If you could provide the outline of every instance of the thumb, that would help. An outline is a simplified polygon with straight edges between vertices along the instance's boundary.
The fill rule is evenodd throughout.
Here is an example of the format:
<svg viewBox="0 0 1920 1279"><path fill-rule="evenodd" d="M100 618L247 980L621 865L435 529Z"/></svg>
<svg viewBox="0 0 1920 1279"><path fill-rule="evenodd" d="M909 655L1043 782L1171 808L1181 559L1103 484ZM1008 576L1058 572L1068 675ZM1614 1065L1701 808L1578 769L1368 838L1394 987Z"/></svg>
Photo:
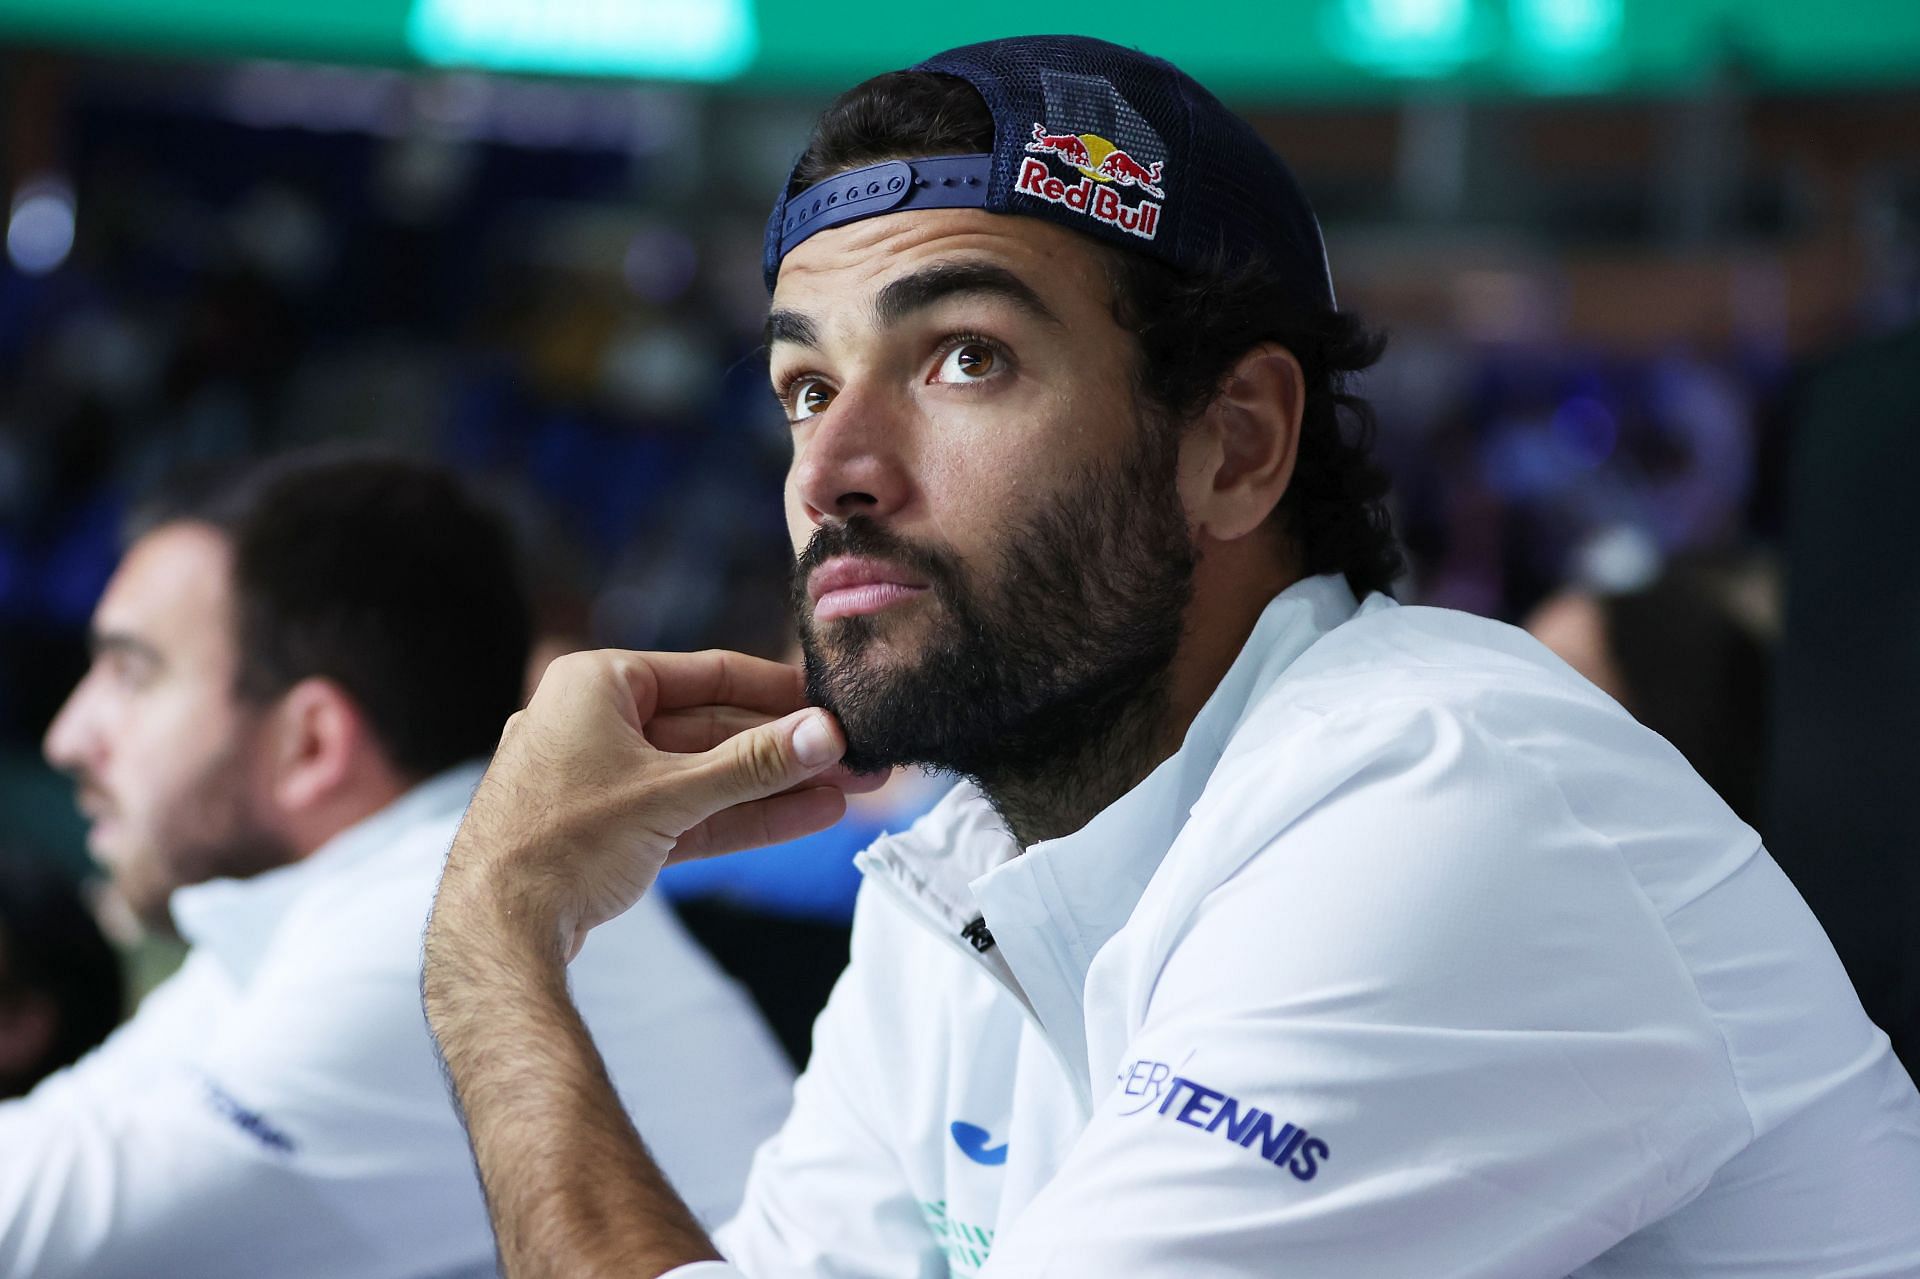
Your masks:
<svg viewBox="0 0 1920 1279"><path fill-rule="evenodd" d="M696 771L712 786L707 805L710 811L777 795L828 769L841 758L845 750L845 738L831 714L818 708L809 708L735 735L708 751Z"/></svg>

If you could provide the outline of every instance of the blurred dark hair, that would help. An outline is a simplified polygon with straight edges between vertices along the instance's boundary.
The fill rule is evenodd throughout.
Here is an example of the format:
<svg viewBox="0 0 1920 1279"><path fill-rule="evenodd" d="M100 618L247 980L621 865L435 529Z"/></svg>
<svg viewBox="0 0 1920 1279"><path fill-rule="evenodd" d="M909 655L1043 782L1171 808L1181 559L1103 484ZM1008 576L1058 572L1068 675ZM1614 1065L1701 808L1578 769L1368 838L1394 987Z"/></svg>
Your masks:
<svg viewBox="0 0 1920 1279"><path fill-rule="evenodd" d="M55 1031L41 1059L15 1075L0 1075L0 1098L24 1093L48 1074L74 1062L105 1039L123 1017L125 997L124 978L119 958L82 902L76 886L52 865L0 848L0 1002L40 996L54 1009Z"/></svg>
<svg viewBox="0 0 1920 1279"><path fill-rule="evenodd" d="M1259 343L1273 341L1293 352L1305 376L1306 400L1295 473L1272 521L1291 541L1309 574L1343 572L1357 595L1387 590L1404 566L1386 507L1389 478L1370 456L1376 421L1369 402L1348 390L1352 377L1378 360L1386 340L1353 314L1303 303L1264 262L1223 262L1211 269L1186 274L1151 258L1090 242L1107 260L1115 320L1138 340L1137 390L1177 424L1184 424L1214 399L1240 357ZM789 195L835 173L884 160L987 152L995 141L992 116L976 90L960 78L927 72L893 72L870 79L845 93L823 113L790 181Z"/></svg>
<svg viewBox="0 0 1920 1279"><path fill-rule="evenodd" d="M245 473L186 477L135 514L134 535L177 521L204 522L224 531L232 545L238 695L263 704L307 677L330 679L354 698L396 770L417 779L492 752L506 720L519 708L531 636L530 610L511 536L502 518L475 498L451 472L432 463L369 451L328 450L294 454Z"/></svg>
<svg viewBox="0 0 1920 1279"><path fill-rule="evenodd" d="M1708 565L1676 564L1650 585L1632 592L1599 596L1608 650L1625 686L1627 710L1673 745L1743 821L1758 824L1764 774L1772 662L1768 644L1730 605L1727 579Z"/></svg>

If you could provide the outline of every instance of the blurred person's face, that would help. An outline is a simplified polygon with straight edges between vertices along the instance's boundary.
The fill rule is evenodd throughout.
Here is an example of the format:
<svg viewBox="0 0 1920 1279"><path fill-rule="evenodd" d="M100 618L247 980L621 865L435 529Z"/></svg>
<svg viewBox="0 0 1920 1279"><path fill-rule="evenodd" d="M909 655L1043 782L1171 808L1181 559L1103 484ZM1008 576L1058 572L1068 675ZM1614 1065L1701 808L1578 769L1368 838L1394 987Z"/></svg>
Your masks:
<svg viewBox="0 0 1920 1279"><path fill-rule="evenodd" d="M1617 701L1624 703L1628 697L1626 683L1613 657L1608 641L1605 616L1598 600L1584 593L1570 592L1548 598L1526 619L1525 629L1580 674Z"/></svg>
<svg viewBox="0 0 1920 1279"><path fill-rule="evenodd" d="M787 518L797 557L794 598L813 699L837 713L849 737L848 763L861 769L914 761L981 776L1009 753L1044 759L1056 739L1084 738L1121 705L1162 681L1179 643L1196 554L1175 482L1180 449L1174 434L1136 402L1133 341L1114 320L1103 262L1086 240L1035 219L953 210L884 216L816 234L785 258L772 304L771 377L792 422L793 458L786 487Z"/></svg>
<svg viewBox="0 0 1920 1279"><path fill-rule="evenodd" d="M270 827L263 775L263 713L235 696L236 664L229 547L222 533L202 524L165 525L137 541L113 576L92 620L92 664L52 724L43 743L48 761L77 780L79 805L90 822L88 849L110 875L113 889L148 927L168 929L167 902L174 888L219 876L245 876L294 860L291 848Z"/></svg>

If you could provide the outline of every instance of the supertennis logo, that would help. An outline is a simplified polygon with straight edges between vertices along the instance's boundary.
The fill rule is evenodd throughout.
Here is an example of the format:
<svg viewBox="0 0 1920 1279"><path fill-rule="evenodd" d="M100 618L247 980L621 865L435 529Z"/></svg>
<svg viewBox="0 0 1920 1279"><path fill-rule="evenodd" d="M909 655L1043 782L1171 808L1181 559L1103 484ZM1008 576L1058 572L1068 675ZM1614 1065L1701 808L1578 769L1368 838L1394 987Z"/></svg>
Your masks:
<svg viewBox="0 0 1920 1279"><path fill-rule="evenodd" d="M1140 1099L1137 1103L1123 1102L1122 1117L1149 1112L1219 1137L1250 1151L1257 1151L1264 1161L1285 1169L1302 1182L1312 1180L1331 1155L1329 1144L1296 1124L1283 1121L1261 1108L1175 1072L1167 1062L1143 1059L1132 1063L1118 1075L1123 1097Z"/></svg>
<svg viewBox="0 0 1920 1279"><path fill-rule="evenodd" d="M1016 191L1081 212L1094 219L1148 240L1156 237L1164 195L1163 161L1142 162L1100 134L1054 132L1036 121L1016 183ZM1081 175L1076 183L1057 177L1042 156L1060 161ZM1131 204L1120 197L1122 188L1133 188L1143 197Z"/></svg>

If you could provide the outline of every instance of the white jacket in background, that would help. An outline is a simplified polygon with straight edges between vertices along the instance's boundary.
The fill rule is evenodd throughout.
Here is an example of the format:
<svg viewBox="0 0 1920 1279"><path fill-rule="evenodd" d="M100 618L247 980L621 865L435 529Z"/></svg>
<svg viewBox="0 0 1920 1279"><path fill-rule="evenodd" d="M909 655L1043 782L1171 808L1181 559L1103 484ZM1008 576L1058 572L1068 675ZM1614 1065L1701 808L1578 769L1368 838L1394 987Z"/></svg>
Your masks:
<svg viewBox="0 0 1920 1279"><path fill-rule="evenodd" d="M1277 596L1177 754L1082 830L1019 855L987 804L963 786L911 830L867 851L851 963L816 1029L816 1048L785 1129L758 1155L741 1214L719 1235L729 1261L682 1268L673 1277L1296 1276L1324 1279L1539 1279L1672 1276L1756 1279L1920 1276L1920 1096L1859 1003L1823 932L1760 843L1670 747L1517 630L1457 613L1354 599L1339 578L1319 578Z"/></svg>
<svg viewBox="0 0 1920 1279"><path fill-rule="evenodd" d="M12 1279L410 1279L495 1274L495 1250L464 1133L449 1100L420 1006L421 933L451 838L482 769L474 764L429 781L301 861L246 880L214 881L176 892L172 909L192 948L184 965L101 1047L20 1099L0 1103L0 1277ZM754 1146L777 1127L790 1099L787 1064L744 996L684 934L664 906L648 903L596 931L569 971L574 993L616 1084L670 1178L699 1214L718 1222L734 1209ZM694 1107L684 1099L689 1079L712 1091L713 1105Z"/></svg>

